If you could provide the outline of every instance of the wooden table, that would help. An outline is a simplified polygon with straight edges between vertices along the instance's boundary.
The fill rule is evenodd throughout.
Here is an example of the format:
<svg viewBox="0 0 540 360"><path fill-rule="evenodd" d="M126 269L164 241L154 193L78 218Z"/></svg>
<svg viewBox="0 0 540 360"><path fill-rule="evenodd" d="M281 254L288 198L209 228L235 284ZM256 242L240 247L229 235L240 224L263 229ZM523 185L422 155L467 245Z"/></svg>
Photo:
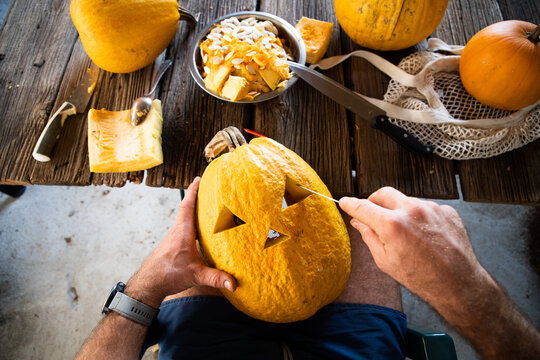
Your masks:
<svg viewBox="0 0 540 360"><path fill-rule="evenodd" d="M186 49L202 27L217 17L234 11L258 10L276 14L294 24L303 16L334 22L336 26L327 56L349 52L358 48L338 27L331 0L298 1L282 0L192 1L182 2L191 11L201 13L197 29L191 30L182 22L176 37L165 54L175 62L165 77L158 96L163 102L163 142L164 164L147 171L146 185L162 187L185 188L194 177L202 173L206 165L201 150L217 131L229 125L256 130L275 139L299 154L314 168L336 196L351 194L364 197L384 185L393 186L410 195L433 198L458 198L457 173L464 199L468 201L540 204L540 141L491 159L455 162L436 157L424 158L411 154L346 110L300 81L279 98L256 106L225 103L206 94L192 81L187 68ZM0 184L90 185L123 186L127 181L142 182L144 173L93 174L89 172L85 115L74 116L67 121L51 162L40 163L33 160L31 152L52 111L65 100L90 62L84 51L69 15L69 0L14 0L0 34ZM475 33L489 24L506 19L520 19L536 23L540 22L540 2L536 0L450 0L445 17L433 35L451 44L464 44ZM129 108L132 100L148 89L153 66L125 75L101 72L90 107L117 110ZM383 97L388 79L365 61L356 59L324 73L349 87L370 96ZM425 46L425 42L412 49L382 54L395 63L414 50Z"/></svg>

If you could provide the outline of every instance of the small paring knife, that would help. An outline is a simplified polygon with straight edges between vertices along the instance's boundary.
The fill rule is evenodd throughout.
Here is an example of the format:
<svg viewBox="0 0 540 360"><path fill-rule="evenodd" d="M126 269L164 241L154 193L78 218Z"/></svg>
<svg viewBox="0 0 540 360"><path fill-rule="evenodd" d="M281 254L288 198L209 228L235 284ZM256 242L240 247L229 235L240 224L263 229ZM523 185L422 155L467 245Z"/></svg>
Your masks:
<svg viewBox="0 0 540 360"><path fill-rule="evenodd" d="M384 110L372 104L341 84L330 78L318 72L303 65L291 61L287 61L292 71L314 88L338 103L344 106L349 110L355 113L361 118L369 122L371 126L384 132L399 144L403 146L412 152L425 156L431 155L434 150L432 145L422 143L411 134L404 129L390 122Z"/></svg>
<svg viewBox="0 0 540 360"><path fill-rule="evenodd" d="M299 187L312 193L320 196L329 200L333 201L337 203L339 203L339 201L327 196L312 190L305 187L299 184L295 184Z"/></svg>
<svg viewBox="0 0 540 360"><path fill-rule="evenodd" d="M80 113L84 113L91 97L98 77L99 71L97 67L92 64L92 68L88 68L71 95L50 118L40 136L33 151L32 155L37 161L44 162L50 161L53 148L59 137L64 123L68 116Z"/></svg>

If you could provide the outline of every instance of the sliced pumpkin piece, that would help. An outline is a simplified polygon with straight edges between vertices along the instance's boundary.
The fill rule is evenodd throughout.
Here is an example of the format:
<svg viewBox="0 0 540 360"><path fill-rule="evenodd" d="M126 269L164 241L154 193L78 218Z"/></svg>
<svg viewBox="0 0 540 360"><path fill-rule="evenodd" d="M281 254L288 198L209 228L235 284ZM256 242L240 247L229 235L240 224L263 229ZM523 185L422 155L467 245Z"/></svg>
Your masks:
<svg viewBox="0 0 540 360"><path fill-rule="evenodd" d="M215 71L210 72L204 79L204 81L206 88L216 93L219 93L228 77L230 73L232 65L228 64L229 65L222 65Z"/></svg>
<svg viewBox="0 0 540 360"><path fill-rule="evenodd" d="M296 27L305 43L306 49L306 61L309 63L315 64L319 62L326 52L332 35L333 25L332 23L317 20L304 17L297 23Z"/></svg>
<svg viewBox="0 0 540 360"><path fill-rule="evenodd" d="M244 77L236 76L231 75L223 87L221 94L224 97L232 101L236 101L242 99L246 97L249 91L249 83Z"/></svg>
<svg viewBox="0 0 540 360"><path fill-rule="evenodd" d="M88 116L88 143L90 171L101 173L136 171L148 169L163 163L163 158L161 142L162 124L163 122L161 104L160 100L153 100L151 108L144 122L136 126L132 126L130 120L130 110L120 111L113 111L90 109Z"/></svg>
<svg viewBox="0 0 540 360"><path fill-rule="evenodd" d="M279 74L275 71L267 67L263 69L259 69L259 73L264 80L268 86L272 91L275 90L278 85L281 81L281 78Z"/></svg>

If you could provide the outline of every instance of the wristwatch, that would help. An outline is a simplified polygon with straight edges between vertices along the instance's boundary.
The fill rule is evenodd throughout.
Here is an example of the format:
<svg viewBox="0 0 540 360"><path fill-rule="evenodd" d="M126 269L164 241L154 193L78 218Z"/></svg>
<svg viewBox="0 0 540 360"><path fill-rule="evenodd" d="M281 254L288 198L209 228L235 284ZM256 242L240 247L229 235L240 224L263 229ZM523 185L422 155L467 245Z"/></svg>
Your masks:
<svg viewBox="0 0 540 360"><path fill-rule="evenodd" d="M151 307L128 296L123 293L126 286L123 282L118 282L112 289L102 309L102 314L107 314L114 311L131 320L146 326L149 326L159 310Z"/></svg>

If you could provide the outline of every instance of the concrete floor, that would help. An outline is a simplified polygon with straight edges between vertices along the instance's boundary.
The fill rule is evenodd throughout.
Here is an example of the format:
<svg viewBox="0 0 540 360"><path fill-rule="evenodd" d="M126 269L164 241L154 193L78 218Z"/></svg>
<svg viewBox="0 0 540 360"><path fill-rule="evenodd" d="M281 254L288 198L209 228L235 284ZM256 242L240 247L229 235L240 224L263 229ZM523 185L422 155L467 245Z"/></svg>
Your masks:
<svg viewBox="0 0 540 360"><path fill-rule="evenodd" d="M98 321L102 304L112 285L121 280L126 281L162 238L172 224L180 199L179 190L150 188L143 185L129 184L122 188L92 187L52 187L38 186L28 187L26 193L18 200L0 194L0 316L1 359L71 359ZM440 201L456 207L464 219L480 261L506 289L519 308L530 317L536 327L540 327L540 291L538 271L539 250L538 227L540 220L539 208L510 205L491 205L467 203L457 201ZM455 339L459 359L476 359L474 352L428 305L404 290L404 307L410 322L449 332Z"/></svg>

